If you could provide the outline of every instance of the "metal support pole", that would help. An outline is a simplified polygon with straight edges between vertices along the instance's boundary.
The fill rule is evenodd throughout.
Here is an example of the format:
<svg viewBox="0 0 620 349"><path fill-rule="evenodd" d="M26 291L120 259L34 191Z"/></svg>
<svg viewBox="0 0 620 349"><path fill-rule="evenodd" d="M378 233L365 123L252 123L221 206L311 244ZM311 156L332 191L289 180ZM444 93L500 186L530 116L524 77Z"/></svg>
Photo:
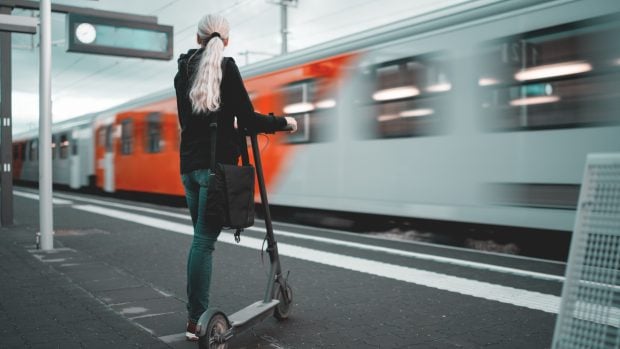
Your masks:
<svg viewBox="0 0 620 349"><path fill-rule="evenodd" d="M39 93L40 103L39 126L39 194L40 234L41 238L40 243L41 249L45 250L49 250L53 249L53 218L52 195L52 176L51 117L51 0L40 0L40 86Z"/></svg>
<svg viewBox="0 0 620 349"><path fill-rule="evenodd" d="M287 17L288 11L285 1L282 1L281 6L281 24L282 46L282 54L286 54L288 51L287 43L288 41L288 21Z"/></svg>
<svg viewBox="0 0 620 349"><path fill-rule="evenodd" d="M267 0L268 3L280 6L281 16L281 37L282 39L281 54L286 54L288 51L288 32L289 34L288 25L288 7L297 7L298 0Z"/></svg>
<svg viewBox="0 0 620 349"><path fill-rule="evenodd" d="M12 65L11 32L0 32L0 128L0 141L1 147L0 152L1 172L0 181L1 181L0 223L3 227L13 225L13 187L12 164L12 98L11 94L12 88ZM0 14L9 15L13 9L6 7L0 7Z"/></svg>
<svg viewBox="0 0 620 349"><path fill-rule="evenodd" d="M248 65L249 63L249 51L247 50L243 52L238 53L241 54L239 55L245 56L245 65Z"/></svg>

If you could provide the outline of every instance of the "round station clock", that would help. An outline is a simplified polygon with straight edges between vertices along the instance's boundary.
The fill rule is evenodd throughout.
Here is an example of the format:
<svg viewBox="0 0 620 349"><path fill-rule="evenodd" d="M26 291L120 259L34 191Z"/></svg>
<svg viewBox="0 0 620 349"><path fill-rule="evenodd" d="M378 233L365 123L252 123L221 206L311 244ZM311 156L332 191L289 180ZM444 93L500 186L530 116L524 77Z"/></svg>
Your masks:
<svg viewBox="0 0 620 349"><path fill-rule="evenodd" d="M97 33L95 28L92 24L88 23L81 23L76 27L75 32L76 38L82 43L86 44L90 44L94 42L96 38Z"/></svg>

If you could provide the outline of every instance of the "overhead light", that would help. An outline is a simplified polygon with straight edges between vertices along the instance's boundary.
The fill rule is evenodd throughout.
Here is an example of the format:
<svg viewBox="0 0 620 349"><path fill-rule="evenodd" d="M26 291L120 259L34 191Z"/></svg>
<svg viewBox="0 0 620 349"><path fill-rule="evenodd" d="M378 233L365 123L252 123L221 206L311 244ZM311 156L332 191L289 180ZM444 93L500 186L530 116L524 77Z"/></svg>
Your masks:
<svg viewBox="0 0 620 349"><path fill-rule="evenodd" d="M319 101L314 105L319 109L327 109L332 108L336 106L336 101L333 99L326 99L324 100Z"/></svg>
<svg viewBox="0 0 620 349"><path fill-rule="evenodd" d="M429 108L421 108L419 109L407 110L400 113L398 114L402 117L418 117L430 115L434 113L434 110Z"/></svg>
<svg viewBox="0 0 620 349"><path fill-rule="evenodd" d="M573 75L590 71L592 70L592 65L585 61L575 61L571 62L568 62L553 64L539 66L525 69L515 74L515 80L524 81L555 77L562 76Z"/></svg>
<svg viewBox="0 0 620 349"><path fill-rule="evenodd" d="M481 77L483 78L479 78L478 84L480 85L478 86L488 86L495 85L500 83L500 81L496 79L487 77Z"/></svg>
<svg viewBox="0 0 620 349"><path fill-rule="evenodd" d="M311 103L303 102L301 103L297 103L288 105L283 108L284 113L288 114L292 114L303 113L312 111L316 107Z"/></svg>
<svg viewBox="0 0 620 349"><path fill-rule="evenodd" d="M419 95L420 91L416 87L410 86L400 86L402 87L391 88L378 91L373 94L373 99L376 101L385 101L398 99L411 97Z"/></svg>
<svg viewBox="0 0 620 349"><path fill-rule="evenodd" d="M447 83L440 83L429 86L426 90L429 92L445 92L451 90L452 85L451 84L446 82Z"/></svg>
<svg viewBox="0 0 620 349"><path fill-rule="evenodd" d="M376 119L380 122L390 121L397 119L413 117L420 117L434 114L434 110L429 108L418 108L420 109L415 109L403 111L398 114L387 114L381 115Z"/></svg>
<svg viewBox="0 0 620 349"><path fill-rule="evenodd" d="M531 97L515 99L510 101L510 105L513 106L521 106L541 104L552 103L556 102L560 100L560 96L539 96L535 97Z"/></svg>
<svg viewBox="0 0 620 349"><path fill-rule="evenodd" d="M398 115L394 114L387 114L385 115L381 115L376 119L380 122L390 121L393 120L401 118Z"/></svg>

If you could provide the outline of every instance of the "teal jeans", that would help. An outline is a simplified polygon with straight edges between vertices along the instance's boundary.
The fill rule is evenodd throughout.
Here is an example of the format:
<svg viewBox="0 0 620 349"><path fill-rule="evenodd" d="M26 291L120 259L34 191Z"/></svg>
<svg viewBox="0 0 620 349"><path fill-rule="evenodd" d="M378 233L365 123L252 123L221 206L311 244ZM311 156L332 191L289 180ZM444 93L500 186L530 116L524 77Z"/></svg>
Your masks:
<svg viewBox="0 0 620 349"><path fill-rule="evenodd" d="M201 315L209 307L209 293L212 270L212 253L222 228L217 223L208 221L205 210L207 199L207 190L210 170L200 169L182 175L182 181L185 188L186 198L190 212L194 229L193 241L189 252L187 266L187 294L188 300L187 307L189 320L196 323Z"/></svg>

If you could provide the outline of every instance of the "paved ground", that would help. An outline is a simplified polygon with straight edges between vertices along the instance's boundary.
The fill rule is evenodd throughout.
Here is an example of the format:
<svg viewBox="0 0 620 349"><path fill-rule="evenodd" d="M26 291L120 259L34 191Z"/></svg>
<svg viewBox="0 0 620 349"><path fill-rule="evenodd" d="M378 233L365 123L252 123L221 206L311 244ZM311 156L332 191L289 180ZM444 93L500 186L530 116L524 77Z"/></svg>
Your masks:
<svg viewBox="0 0 620 349"><path fill-rule="evenodd" d="M281 323L271 318L231 341L231 348L544 348L550 346L561 286L558 276L563 274L564 265L426 245L384 240L311 228L277 225L276 232L281 247L283 268L291 271L290 279L294 289L294 308L291 318ZM23 195L15 197L16 227L2 229L0 239L0 347L150 347L191 348L197 345L181 340L185 322L185 260L191 239L186 210L72 194L55 196L60 199L55 206L56 250L50 253L32 250L38 223L38 201L27 197L27 189L16 189ZM260 254L261 231L246 231L240 247L231 242L230 234L224 234L216 247L211 301L229 314L262 298L268 268L266 255L263 265Z"/></svg>
<svg viewBox="0 0 620 349"><path fill-rule="evenodd" d="M127 321L81 286L59 270L34 258L28 250L34 248L34 229L29 226L20 226L9 229L3 227L0 231L0 297L0 347L5 348L120 348L134 346L154 348L168 347L157 338L134 323ZM61 249L53 252L39 255L49 260L62 255L77 253L73 251ZM87 258L81 258L85 263Z"/></svg>

